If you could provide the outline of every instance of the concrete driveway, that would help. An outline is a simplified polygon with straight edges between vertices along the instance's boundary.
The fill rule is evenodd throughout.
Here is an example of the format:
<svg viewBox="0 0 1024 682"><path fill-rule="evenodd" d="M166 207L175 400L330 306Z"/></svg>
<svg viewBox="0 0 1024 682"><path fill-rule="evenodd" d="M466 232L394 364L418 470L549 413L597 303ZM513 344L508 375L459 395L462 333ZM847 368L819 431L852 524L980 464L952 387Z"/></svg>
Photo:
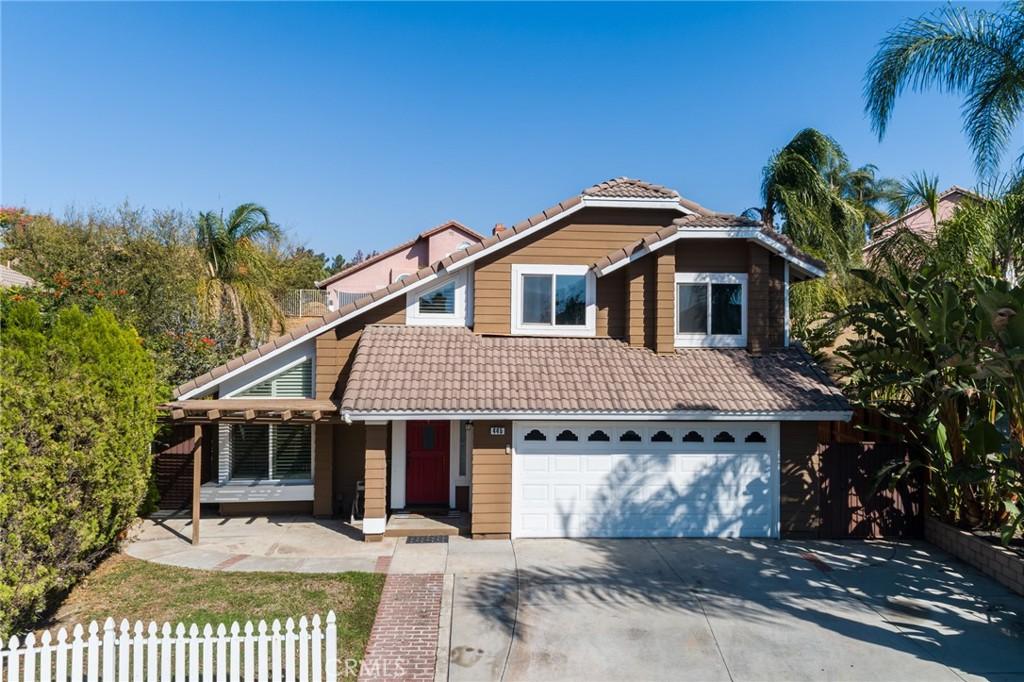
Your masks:
<svg viewBox="0 0 1024 682"><path fill-rule="evenodd" d="M396 545L391 571L444 571L452 588L448 673L449 680L753 680L903 680L1024 679L1024 600L926 543L753 541L731 540L525 540L512 543L455 539L447 545Z"/></svg>

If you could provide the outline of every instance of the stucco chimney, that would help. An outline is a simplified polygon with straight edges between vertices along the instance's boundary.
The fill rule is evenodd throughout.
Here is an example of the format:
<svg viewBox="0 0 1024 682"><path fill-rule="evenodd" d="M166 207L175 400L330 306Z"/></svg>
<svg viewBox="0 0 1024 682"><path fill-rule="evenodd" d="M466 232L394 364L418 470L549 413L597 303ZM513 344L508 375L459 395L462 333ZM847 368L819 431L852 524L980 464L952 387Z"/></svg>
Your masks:
<svg viewBox="0 0 1024 682"><path fill-rule="evenodd" d="M497 235L497 234L506 230L507 228L501 223L496 223L493 228L492 233L493 235Z"/></svg>

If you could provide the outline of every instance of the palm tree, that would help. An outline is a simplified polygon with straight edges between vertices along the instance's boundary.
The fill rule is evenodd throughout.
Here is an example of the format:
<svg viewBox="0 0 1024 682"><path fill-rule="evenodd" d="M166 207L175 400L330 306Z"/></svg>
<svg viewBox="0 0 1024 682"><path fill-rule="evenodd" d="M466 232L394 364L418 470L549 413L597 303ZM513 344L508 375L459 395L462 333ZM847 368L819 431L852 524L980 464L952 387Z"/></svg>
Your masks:
<svg viewBox="0 0 1024 682"><path fill-rule="evenodd" d="M900 182L894 208L898 215L904 215L913 207L921 203L928 211L932 221L932 225L937 228L939 224L939 207L941 196L939 188L939 179L937 175L930 175L924 171L919 171Z"/></svg>
<svg viewBox="0 0 1024 682"><path fill-rule="evenodd" d="M866 111L876 132L882 137L890 120L896 97L906 89L920 92L930 87L964 96L962 111L965 131L979 171L987 176L997 170L1000 158L1024 114L1024 0L1016 0L997 12L948 7L905 22L888 33L868 68L865 84ZM1017 163L1024 161L1023 152Z"/></svg>
<svg viewBox="0 0 1024 682"><path fill-rule="evenodd" d="M838 168L831 179L832 184L839 187L841 195L854 203L861 212L865 221L865 234L869 236L875 227L890 220L893 206L900 196L900 183L892 178L878 177L878 167L872 164L867 164L856 169Z"/></svg>
<svg viewBox="0 0 1024 682"><path fill-rule="evenodd" d="M843 150L834 139L814 129L809 128L800 131L783 149L773 153L763 170L761 191L763 207L747 210L757 215L765 225L775 227L777 216L783 222L779 228L799 246L835 264L846 264L857 246L863 241L864 213L855 201L846 196L837 180L850 168Z"/></svg>
<svg viewBox="0 0 1024 682"><path fill-rule="evenodd" d="M267 209L254 203L246 203L235 208L225 220L222 214L211 212L200 213L196 221L196 244L205 262L205 271L199 285L199 300L204 312L214 318L230 315L239 330L237 343L248 344L267 337L275 323L283 324L283 315L272 295L272 272L268 255L264 247L267 241L279 238L281 233L279 227L271 221Z"/></svg>

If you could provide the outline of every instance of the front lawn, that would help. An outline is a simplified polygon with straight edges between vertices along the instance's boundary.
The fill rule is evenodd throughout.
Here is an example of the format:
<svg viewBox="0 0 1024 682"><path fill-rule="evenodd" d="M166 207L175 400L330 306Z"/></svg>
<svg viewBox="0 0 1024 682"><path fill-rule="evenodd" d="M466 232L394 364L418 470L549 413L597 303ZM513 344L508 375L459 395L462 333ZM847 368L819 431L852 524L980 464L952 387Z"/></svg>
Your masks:
<svg viewBox="0 0 1024 682"><path fill-rule="evenodd" d="M385 575L355 572L327 574L227 572L188 569L157 564L118 554L106 560L76 586L53 617L39 625L39 629L54 629L113 617L118 624L125 617L133 624L137 620L158 622L210 624L266 620L315 615L325 616L330 609L336 611L339 658L361 659L373 624Z"/></svg>

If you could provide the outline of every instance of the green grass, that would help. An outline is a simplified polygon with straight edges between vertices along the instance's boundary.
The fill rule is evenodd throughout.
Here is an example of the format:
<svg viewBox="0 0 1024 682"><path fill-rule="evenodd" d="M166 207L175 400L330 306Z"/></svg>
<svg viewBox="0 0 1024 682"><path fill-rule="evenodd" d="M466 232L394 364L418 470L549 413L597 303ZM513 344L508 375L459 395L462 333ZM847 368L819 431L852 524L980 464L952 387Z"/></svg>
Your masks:
<svg viewBox="0 0 1024 682"><path fill-rule="evenodd" d="M172 567L135 559L119 554L108 559L74 588L52 618L40 625L40 629L49 629L113 617L118 624L125 617L133 624L137 620L157 622L211 624L279 619L319 614L323 617L332 609L337 617L339 657L361 659L372 627L385 577L378 574L354 572L331 574L220 572Z"/></svg>

